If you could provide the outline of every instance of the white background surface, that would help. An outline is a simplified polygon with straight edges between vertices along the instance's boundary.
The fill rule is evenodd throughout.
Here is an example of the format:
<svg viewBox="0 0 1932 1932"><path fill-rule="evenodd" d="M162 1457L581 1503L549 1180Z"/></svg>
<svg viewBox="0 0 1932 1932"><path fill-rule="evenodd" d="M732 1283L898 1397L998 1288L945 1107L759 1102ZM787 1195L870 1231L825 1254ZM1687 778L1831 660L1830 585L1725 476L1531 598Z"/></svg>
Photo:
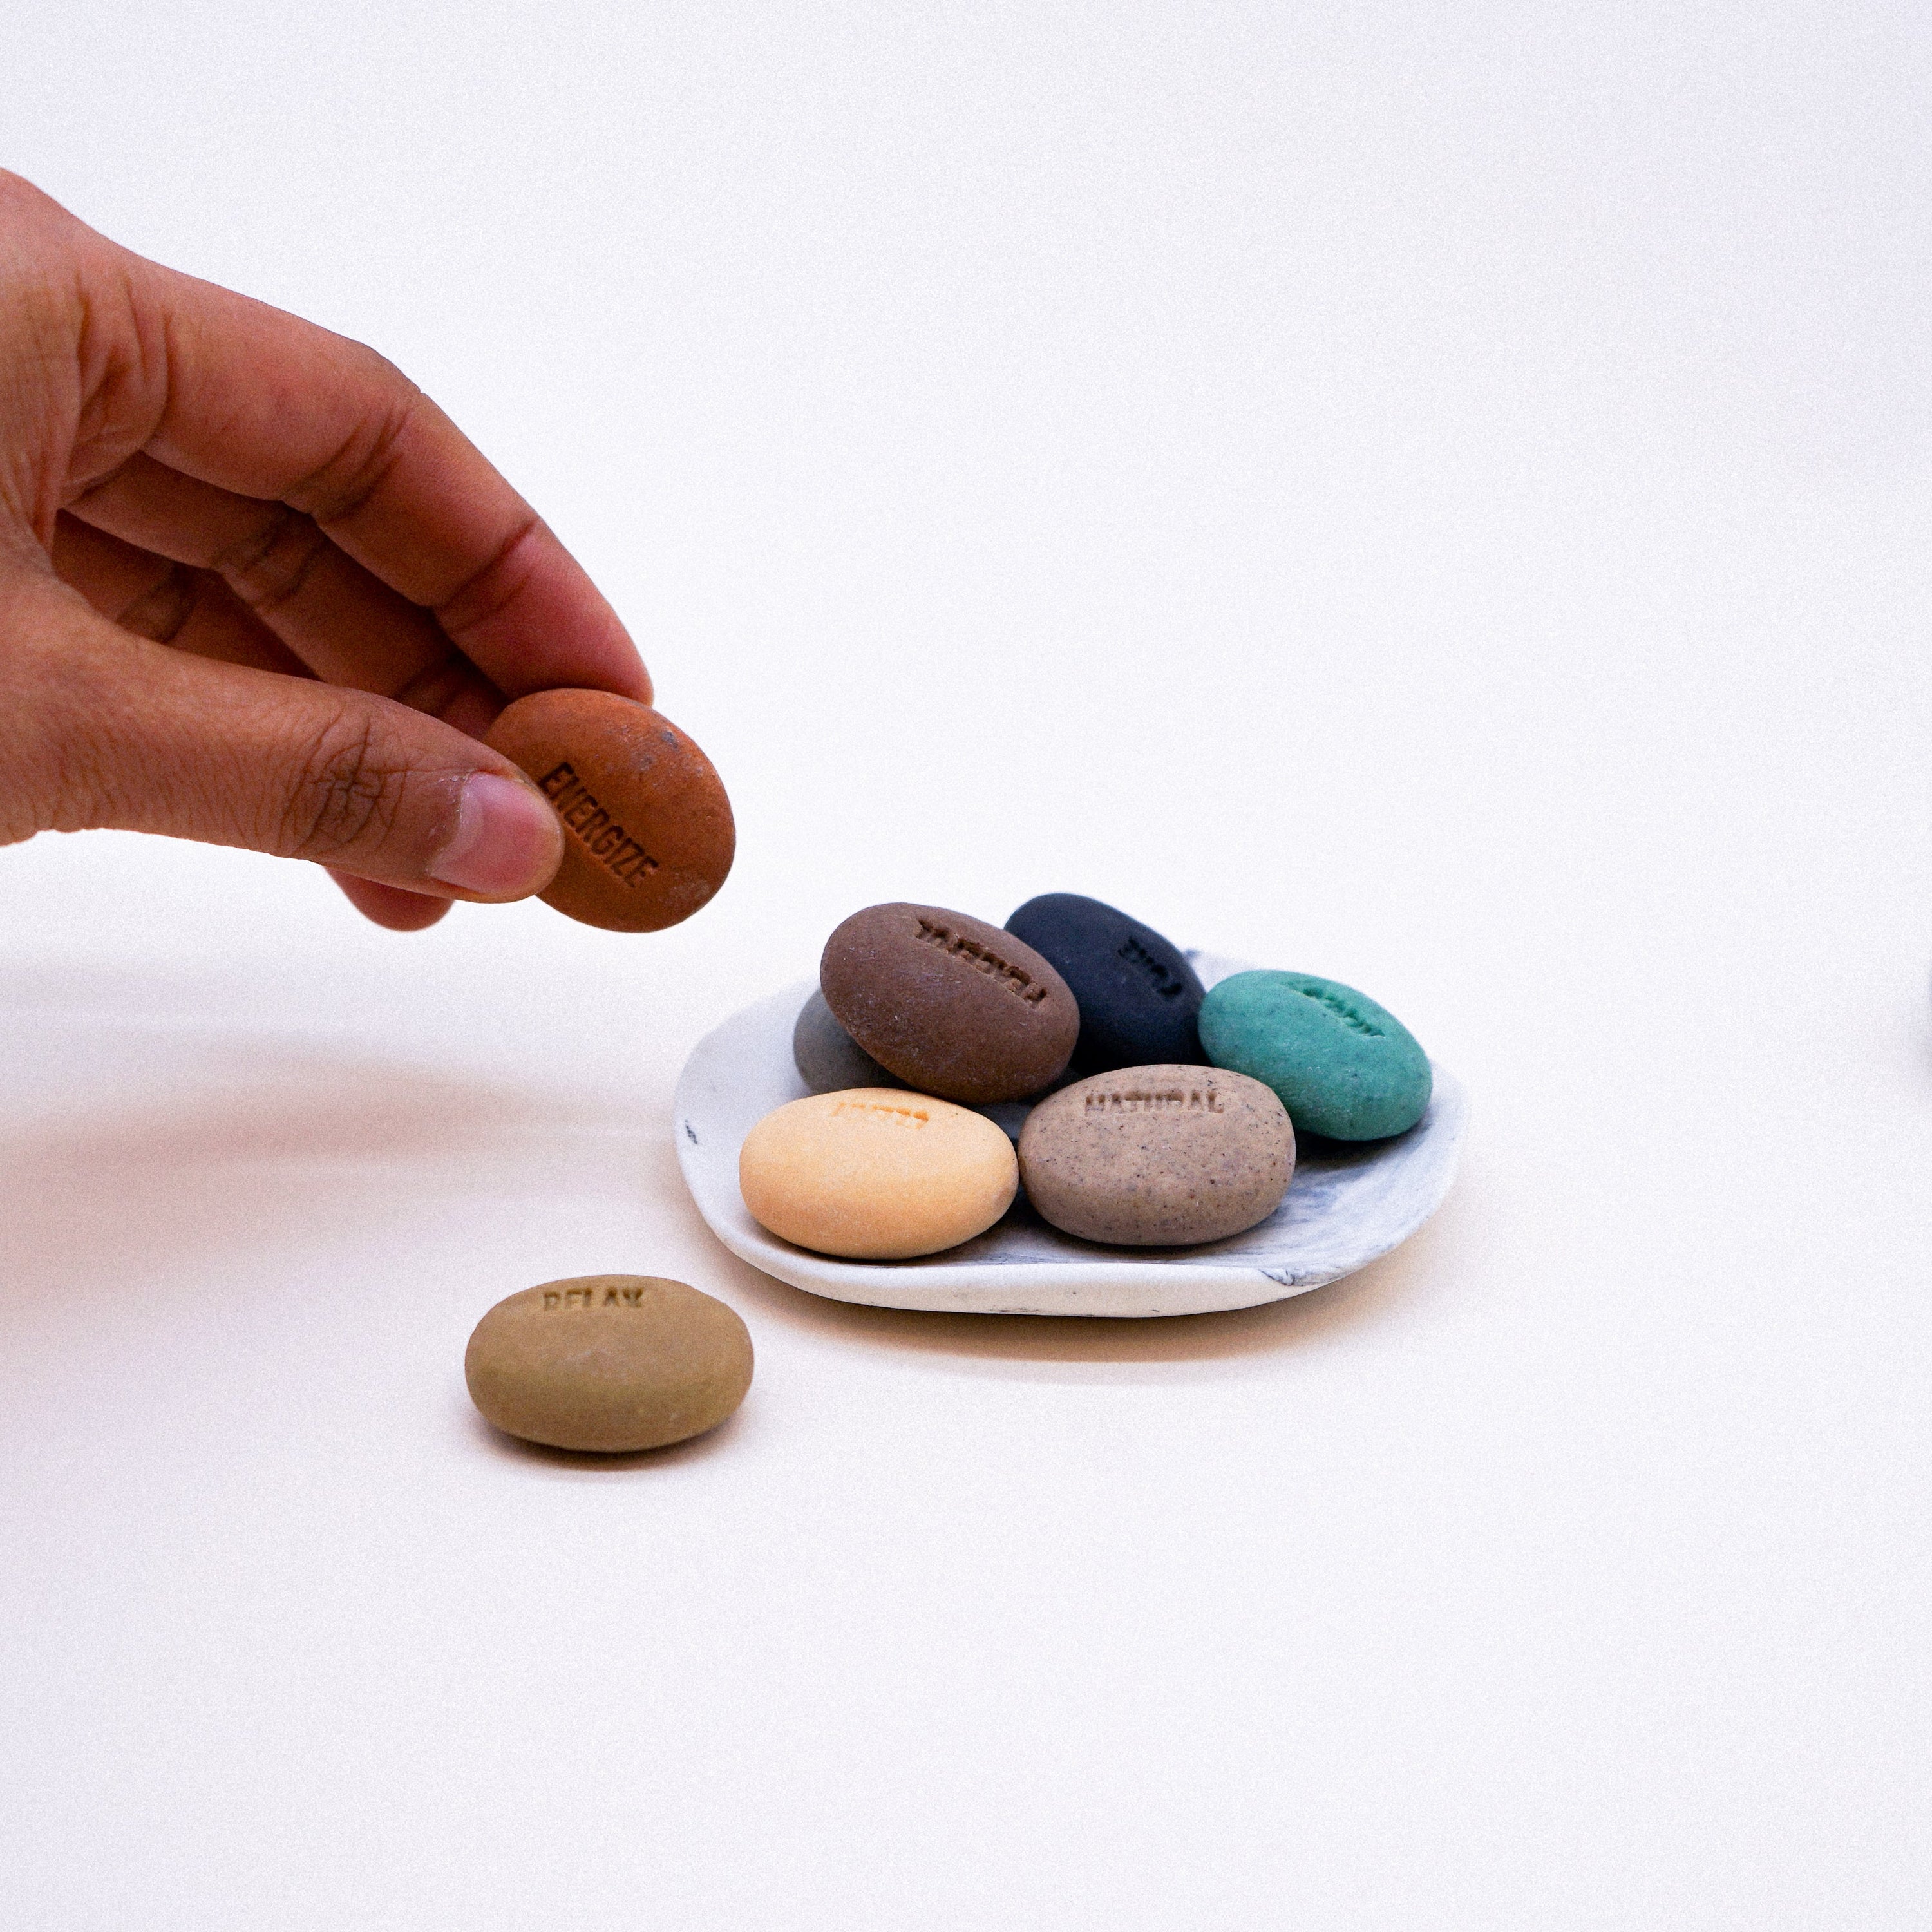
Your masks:
<svg viewBox="0 0 1932 1932"><path fill-rule="evenodd" d="M531 907L458 913L414 938L362 928L320 874L239 855L94 834L0 853L0 1915L11 1928L1918 1928L1932 1916L1928 1662L1932 896L1931 413L1925 16L1906 5L1414 7L118 5L7 6L0 156L122 241L378 344L446 404L577 548L642 639L666 708L712 753L734 792L742 856L720 901L670 935L617 939ZM1456 1193L1411 1246L1354 1280L1268 1311L1161 1325L921 1318L816 1303L730 1261L680 1193L668 1100L688 1046L728 1010L802 973L844 912L907 896L1001 917L1049 888L1114 899L1180 939L1345 979L1390 1005L1474 1090L1476 1130ZM759 1349L752 1396L716 1438L628 1466L539 1456L492 1439L466 1405L461 1348L485 1306L533 1280L613 1268L682 1274L740 1308Z"/></svg>

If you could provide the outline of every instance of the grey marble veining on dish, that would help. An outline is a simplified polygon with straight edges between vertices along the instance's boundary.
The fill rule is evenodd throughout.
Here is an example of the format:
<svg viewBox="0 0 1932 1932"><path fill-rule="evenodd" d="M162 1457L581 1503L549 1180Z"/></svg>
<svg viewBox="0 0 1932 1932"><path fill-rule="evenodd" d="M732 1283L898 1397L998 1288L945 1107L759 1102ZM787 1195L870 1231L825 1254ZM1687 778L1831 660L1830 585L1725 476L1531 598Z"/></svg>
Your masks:
<svg viewBox="0 0 1932 1932"><path fill-rule="evenodd" d="M752 1265L802 1288L838 1299L910 1309L1126 1316L1180 1314L1250 1306L1323 1285L1367 1264L1406 1240L1439 1205L1453 1179L1468 1112L1461 1085L1438 1066L1431 1105L1415 1129L1389 1142L1349 1147L1337 1143L1304 1144L1284 1204L1268 1221L1229 1240L1180 1250L1100 1247L1059 1233L1020 1200L1000 1223L974 1240L933 1258L892 1263L850 1262L811 1253L775 1238L750 1218L737 1190L737 1152L746 1131L768 1111L807 1091L792 1060L792 1028L812 986L806 981L740 1011L698 1043L681 1076L674 1104L677 1148L684 1178L703 1217L725 1246ZM1244 963L1197 951L1189 956L1206 985L1245 969ZM1024 1108L982 1109L1016 1134Z"/></svg>

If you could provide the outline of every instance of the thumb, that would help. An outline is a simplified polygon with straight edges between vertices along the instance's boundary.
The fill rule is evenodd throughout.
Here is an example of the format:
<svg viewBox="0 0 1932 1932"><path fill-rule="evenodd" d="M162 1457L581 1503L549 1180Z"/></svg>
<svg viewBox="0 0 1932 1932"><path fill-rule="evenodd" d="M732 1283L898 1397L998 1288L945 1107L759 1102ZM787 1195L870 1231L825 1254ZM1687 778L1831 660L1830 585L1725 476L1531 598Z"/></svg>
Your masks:
<svg viewBox="0 0 1932 1932"><path fill-rule="evenodd" d="M50 574L0 562L0 842L42 830L113 827L152 832L320 862L360 878L442 898L511 899L542 890L562 862L562 830L550 804L510 761L441 721L374 694L235 664L200 658L122 632Z"/></svg>

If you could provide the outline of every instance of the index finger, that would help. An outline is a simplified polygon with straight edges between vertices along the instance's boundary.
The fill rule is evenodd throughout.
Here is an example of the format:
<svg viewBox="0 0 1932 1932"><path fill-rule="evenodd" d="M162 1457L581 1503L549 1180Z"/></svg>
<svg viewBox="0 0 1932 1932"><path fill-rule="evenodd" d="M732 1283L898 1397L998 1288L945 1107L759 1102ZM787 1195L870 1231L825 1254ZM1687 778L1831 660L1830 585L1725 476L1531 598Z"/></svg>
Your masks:
<svg viewBox="0 0 1932 1932"><path fill-rule="evenodd" d="M598 688L649 702L652 687L635 648L614 610L556 537L441 410L397 368L366 346L250 298L137 258L128 284L141 343L162 345L164 402L147 450L167 466L244 496L282 502L309 514L345 552L412 602L430 609L453 642L510 697L556 686Z"/></svg>

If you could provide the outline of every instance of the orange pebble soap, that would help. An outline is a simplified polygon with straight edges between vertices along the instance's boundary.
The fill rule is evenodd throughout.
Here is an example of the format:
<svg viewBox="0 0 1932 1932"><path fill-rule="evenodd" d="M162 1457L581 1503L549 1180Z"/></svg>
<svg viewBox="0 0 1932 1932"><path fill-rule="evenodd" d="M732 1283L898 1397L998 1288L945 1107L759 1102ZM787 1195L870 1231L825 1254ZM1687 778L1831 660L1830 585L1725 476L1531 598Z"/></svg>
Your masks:
<svg viewBox="0 0 1932 1932"><path fill-rule="evenodd" d="M614 931L661 930L688 918L712 897L729 872L735 850L735 828L727 794L708 758L688 736L652 707L605 692L562 688L536 692L513 702L499 716L484 741L518 765L552 801L566 830L566 855L553 882L540 896L548 904L583 922Z"/></svg>

